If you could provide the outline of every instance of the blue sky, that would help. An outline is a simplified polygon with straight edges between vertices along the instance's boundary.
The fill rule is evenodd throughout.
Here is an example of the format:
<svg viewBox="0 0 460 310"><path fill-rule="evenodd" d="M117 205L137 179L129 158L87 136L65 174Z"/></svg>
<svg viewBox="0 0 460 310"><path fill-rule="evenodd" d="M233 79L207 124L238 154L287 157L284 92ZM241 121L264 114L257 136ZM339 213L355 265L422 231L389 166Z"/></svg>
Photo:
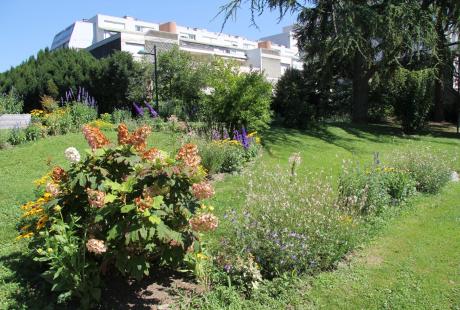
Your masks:
<svg viewBox="0 0 460 310"><path fill-rule="evenodd" d="M182 25L203 28L213 31L220 31L223 20L221 16L213 20L220 7L227 0L108 0L0 0L0 47L0 72L7 70L12 66L16 66L41 49L51 45L54 35L75 21L91 17L98 13L117 16L129 15L143 20L155 22L164 22L173 20ZM281 32L281 27L295 23L295 16L287 15L278 23L278 12L266 12L256 19L259 29L251 25L249 9L245 6L238 12L236 21L229 20L224 29L225 33L244 36L253 39Z"/></svg>

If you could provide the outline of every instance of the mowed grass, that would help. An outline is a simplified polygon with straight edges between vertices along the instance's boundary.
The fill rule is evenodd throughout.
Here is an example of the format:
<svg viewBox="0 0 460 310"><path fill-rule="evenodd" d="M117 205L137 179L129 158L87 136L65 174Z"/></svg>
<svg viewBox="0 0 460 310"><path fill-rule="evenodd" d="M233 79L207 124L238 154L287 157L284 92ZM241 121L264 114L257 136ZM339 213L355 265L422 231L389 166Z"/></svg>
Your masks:
<svg viewBox="0 0 460 310"><path fill-rule="evenodd" d="M313 280L305 280L305 287L302 291L302 307L363 309L370 308L437 308L442 309L460 307L458 299L460 295L460 185L451 183L440 195L417 198L416 207L391 222L372 243L357 251L350 263L332 272L323 274ZM38 287L42 281L37 272L30 269L30 263L22 255L26 246L25 242L16 242L16 224L20 211L18 207L23 203L33 198L33 180L40 177L49 170L49 162L67 167L63 152L68 146L75 146L82 152L87 146L82 134L70 134L65 136L58 136L0 151L1 184L0 189L0 308L41 308L49 302ZM288 130L275 128L264 134L264 154L246 169L258 170L273 169L277 166L288 168L288 157L294 152L300 152L302 160L298 173L323 171L337 179L343 160L353 158L370 163L376 151L384 161L395 150L430 147L435 151L445 151L453 157L460 155L460 139L453 132L438 130L423 136L404 137L397 128L390 126L366 126L360 127L343 124L335 124L305 131ZM231 175L216 184L216 194L212 202L221 218L226 211L240 207L244 201L244 189L246 182L244 175ZM176 137L165 133L153 133L149 144L171 151L179 146ZM116 140L115 132L108 134L112 142ZM460 171L460 163L457 159L455 169ZM226 232L223 228L218 231L217 236Z"/></svg>

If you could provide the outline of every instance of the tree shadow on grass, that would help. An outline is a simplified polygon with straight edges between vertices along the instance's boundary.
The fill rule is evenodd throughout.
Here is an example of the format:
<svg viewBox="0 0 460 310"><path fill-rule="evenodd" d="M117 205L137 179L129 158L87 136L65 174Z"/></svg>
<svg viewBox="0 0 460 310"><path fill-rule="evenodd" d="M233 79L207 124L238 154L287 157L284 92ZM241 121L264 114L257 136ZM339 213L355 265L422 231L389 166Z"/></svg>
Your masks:
<svg viewBox="0 0 460 310"><path fill-rule="evenodd" d="M357 124L338 122L337 123L317 124L308 129L303 130L282 128L283 127L274 127L264 135L264 144L270 156L276 157L270 149L270 145L283 145L294 148L306 143L299 135L304 135L313 137L353 153L359 152L359 148L355 143L366 143L368 142L377 144L390 143L399 143L405 140L417 141L422 136L430 136L436 138L443 138L452 139L452 141L430 141L434 143L449 145L460 145L456 140L460 140L460 134L453 132L451 124L438 124L432 125L427 129L415 135L408 135L404 134L401 128L393 124ZM334 132L333 128L339 128L348 134L346 135L341 135Z"/></svg>

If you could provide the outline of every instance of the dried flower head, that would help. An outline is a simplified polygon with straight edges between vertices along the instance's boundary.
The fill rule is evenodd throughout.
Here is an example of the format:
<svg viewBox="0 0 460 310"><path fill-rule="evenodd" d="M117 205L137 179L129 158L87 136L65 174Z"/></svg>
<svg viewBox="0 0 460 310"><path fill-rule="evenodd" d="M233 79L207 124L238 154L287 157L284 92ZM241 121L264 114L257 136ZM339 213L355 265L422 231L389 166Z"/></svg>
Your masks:
<svg viewBox="0 0 460 310"><path fill-rule="evenodd" d="M150 127L146 125L145 125L135 130L131 136L130 139L130 143L134 146L136 150L140 152L145 151L146 145L146 140L151 131Z"/></svg>
<svg viewBox="0 0 460 310"><path fill-rule="evenodd" d="M190 167L195 168L200 164L201 160L200 156L198 154L198 149L196 145L192 144L185 144L180 148L178 153L176 157L177 160L182 160L185 164L186 165Z"/></svg>
<svg viewBox="0 0 460 310"><path fill-rule="evenodd" d="M70 147L66 149L64 153L66 158L72 163L76 163L80 161L81 157L79 152L78 151L75 147Z"/></svg>
<svg viewBox="0 0 460 310"><path fill-rule="evenodd" d="M87 187L86 192L88 196L88 201L91 207L102 208L105 204L105 193L101 191L94 190L90 188L88 188Z"/></svg>
<svg viewBox="0 0 460 310"><path fill-rule="evenodd" d="M162 162L165 158L165 154L156 148L152 148L143 153L143 158L152 161L156 161L154 160L158 159Z"/></svg>
<svg viewBox="0 0 460 310"><path fill-rule="evenodd" d="M177 117L178 116L172 115L170 116L169 116L167 120L169 121L167 122L175 123L179 121Z"/></svg>
<svg viewBox="0 0 460 310"><path fill-rule="evenodd" d="M87 241L86 245L88 252L93 253L97 255L99 255L106 252L107 250L107 248L103 240L100 240L92 238Z"/></svg>
<svg viewBox="0 0 460 310"><path fill-rule="evenodd" d="M301 158L300 153L297 152L292 154L291 155L289 158L289 163L292 165L299 165L301 162Z"/></svg>
<svg viewBox="0 0 460 310"><path fill-rule="evenodd" d="M65 170L58 166L57 166L53 168L51 175L52 180L56 183L58 183L66 179L67 178L67 174L65 171Z"/></svg>
<svg viewBox="0 0 460 310"><path fill-rule="evenodd" d="M90 126L91 125L85 125L82 130L85 137L88 143L93 150L100 148L109 144L110 142L104 135L100 130L99 128Z"/></svg>
<svg viewBox="0 0 460 310"><path fill-rule="evenodd" d="M151 132L150 126L145 125L139 128L131 134L130 134L128 129L126 125L122 123L118 127L118 141L119 145L133 145L136 149L136 150L141 152L145 151L146 145L146 140L148 136Z"/></svg>
<svg viewBox="0 0 460 310"><path fill-rule="evenodd" d="M196 183L192 185L192 189L194 196L198 199L206 199L212 197L214 194L214 190L212 186L209 182L204 181L200 183Z"/></svg>
<svg viewBox="0 0 460 310"><path fill-rule="evenodd" d="M189 222L192 228L192 230L200 232L212 231L216 229L218 226L218 218L212 214L208 213L205 213L192 218Z"/></svg>
<svg viewBox="0 0 460 310"><path fill-rule="evenodd" d="M140 212L143 212L148 209L152 207L153 203L153 198L149 196L148 196L143 199L140 197L136 197L134 200L134 201Z"/></svg>
<svg viewBox="0 0 460 310"><path fill-rule="evenodd" d="M52 182L48 182L46 186L46 192L50 193L53 197L55 197L59 195L61 191L60 190L60 186L57 184Z"/></svg>
<svg viewBox="0 0 460 310"><path fill-rule="evenodd" d="M118 144L120 145L124 145L129 144L130 138L129 130L128 129L125 123L120 123L117 129L118 133Z"/></svg>

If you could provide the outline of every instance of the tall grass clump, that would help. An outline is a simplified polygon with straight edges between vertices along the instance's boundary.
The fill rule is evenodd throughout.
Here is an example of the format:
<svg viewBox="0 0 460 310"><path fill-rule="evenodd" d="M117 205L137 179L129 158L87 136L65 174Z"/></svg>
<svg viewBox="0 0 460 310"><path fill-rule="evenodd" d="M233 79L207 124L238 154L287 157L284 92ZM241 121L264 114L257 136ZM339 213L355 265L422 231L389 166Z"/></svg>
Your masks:
<svg viewBox="0 0 460 310"><path fill-rule="evenodd" d="M364 166L356 162L348 161L343 165L341 174L339 178L338 201L342 208L349 209L364 215L378 215L388 207L395 206L405 201L415 193L415 182L405 170L389 166L374 162L374 164L368 166Z"/></svg>
<svg viewBox="0 0 460 310"><path fill-rule="evenodd" d="M452 163L454 159L450 157L446 154L442 154L427 147L422 149L409 149L402 151L393 153L391 161L392 161L394 166L406 171L416 183L416 187L418 192L434 194L438 193L441 189L450 179L452 171Z"/></svg>

